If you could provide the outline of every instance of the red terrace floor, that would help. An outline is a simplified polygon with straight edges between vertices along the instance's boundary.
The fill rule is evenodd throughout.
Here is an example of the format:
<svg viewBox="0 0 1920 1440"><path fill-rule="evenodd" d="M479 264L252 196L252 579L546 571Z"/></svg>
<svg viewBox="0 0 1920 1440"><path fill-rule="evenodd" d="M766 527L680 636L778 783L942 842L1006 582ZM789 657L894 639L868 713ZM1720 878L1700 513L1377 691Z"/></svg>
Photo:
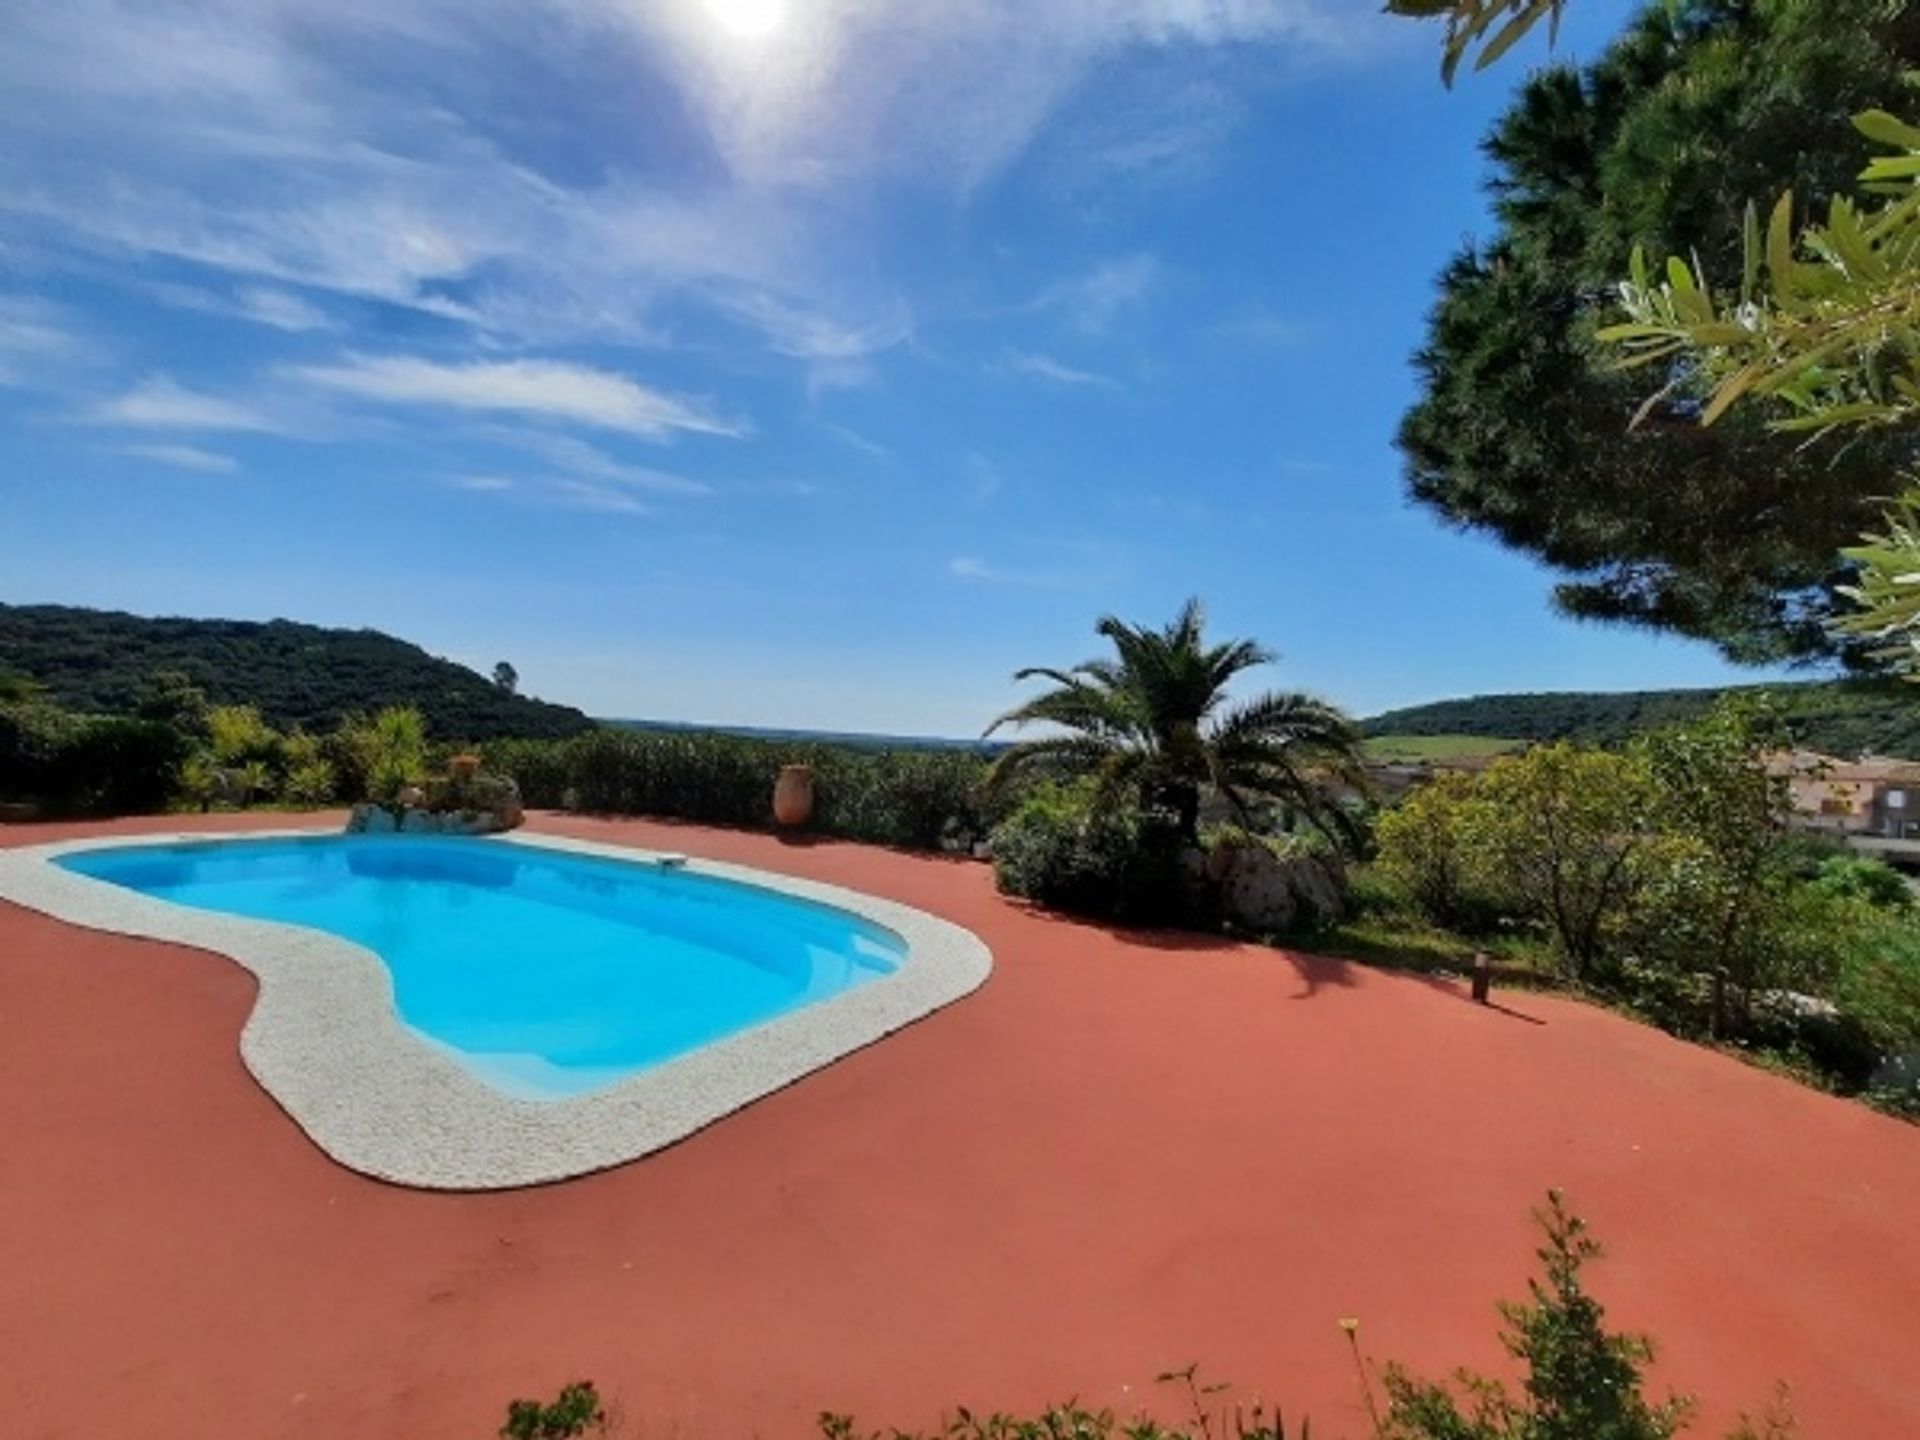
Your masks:
<svg viewBox="0 0 1920 1440"><path fill-rule="evenodd" d="M1042 917L997 899L985 867L835 843L808 845L689 827L539 817L536 828L690 851L856 886L924 907L977 930L996 951L997 972L983 992L667 1151L614 1172L536 1191L470 1196L413 1193L362 1179L327 1162L244 1074L235 1049L253 983L239 968L199 952L93 934L0 906L0 1417L8 1437L490 1437L509 1398L592 1376L648 1437L799 1437L820 1408L852 1408L870 1423L932 1423L949 1404L1024 1406L1070 1395L1131 1409L1159 1371L1191 1361L1314 1416L1316 1434L1359 1434L1357 1391L1336 1319L1360 1315L1369 1352L1429 1371L1496 1363L1492 1301L1520 1292L1533 1243L1525 1213L1548 1186L1562 1186L1611 1247L1593 1278L1617 1319L1662 1337L1665 1379L1709 1397L1701 1435L1789 1380L1808 1440L1920 1436L1920 1133L1590 1008L1522 994L1489 1011L1422 980L1203 939L1155 940ZM30 841L115 826L9 829L0 844Z"/></svg>

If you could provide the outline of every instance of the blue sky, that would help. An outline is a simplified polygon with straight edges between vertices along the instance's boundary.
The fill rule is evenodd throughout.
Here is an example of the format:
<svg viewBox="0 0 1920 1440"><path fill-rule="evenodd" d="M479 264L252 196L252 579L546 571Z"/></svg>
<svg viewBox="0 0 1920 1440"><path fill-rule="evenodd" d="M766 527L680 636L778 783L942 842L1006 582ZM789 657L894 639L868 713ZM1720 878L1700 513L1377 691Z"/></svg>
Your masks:
<svg viewBox="0 0 1920 1440"><path fill-rule="evenodd" d="M1391 441L1437 270L1484 221L1477 140L1545 39L1449 94L1438 82L1436 32L1380 16L1370 0L657 0L211 0L192 6L30 0L11 9L0 80L0 599L379 627L478 666L510 658L527 689L601 714L967 735L1013 701L1013 668L1083 658L1099 613L1157 620L1198 592L1223 632L1253 633L1284 656L1265 682L1318 690L1360 712L1471 691L1704 684L1739 675L1705 647L1555 618L1544 571L1407 506ZM1581 0L1560 39L1562 57L1590 56L1627 13L1615 0Z"/></svg>

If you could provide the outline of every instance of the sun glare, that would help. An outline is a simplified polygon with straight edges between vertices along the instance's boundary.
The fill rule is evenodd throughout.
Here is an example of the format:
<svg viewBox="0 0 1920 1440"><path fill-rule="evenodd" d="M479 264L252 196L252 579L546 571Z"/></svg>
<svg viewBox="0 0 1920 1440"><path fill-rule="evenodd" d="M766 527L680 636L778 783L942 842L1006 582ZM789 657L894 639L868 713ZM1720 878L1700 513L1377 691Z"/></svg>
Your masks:
<svg viewBox="0 0 1920 1440"><path fill-rule="evenodd" d="M788 0L704 0L705 6L715 21L729 33L740 38L757 38L767 35L779 27L787 16Z"/></svg>

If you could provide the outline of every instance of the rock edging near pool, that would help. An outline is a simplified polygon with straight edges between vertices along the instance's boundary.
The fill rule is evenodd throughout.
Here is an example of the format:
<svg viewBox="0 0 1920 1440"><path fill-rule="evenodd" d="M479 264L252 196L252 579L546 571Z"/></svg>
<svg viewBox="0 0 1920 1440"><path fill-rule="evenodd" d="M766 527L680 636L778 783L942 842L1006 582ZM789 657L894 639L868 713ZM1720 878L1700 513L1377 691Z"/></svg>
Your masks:
<svg viewBox="0 0 1920 1440"><path fill-rule="evenodd" d="M398 1184L436 1190L492 1190L548 1183L620 1165L665 1147L971 993L991 974L992 954L975 934L910 906L834 886L750 868L558 837L476 838L471 843L572 852L640 864L683 863L686 870L776 891L848 911L894 932L906 943L906 959L895 973L730 1036L582 1097L538 1101L514 1097L489 1086L448 1053L402 1023L394 1010L390 973L377 954L325 932L176 905L77 874L52 863L62 855L95 848L308 836L312 831L258 831L241 834L166 834L69 841L0 851L0 898L85 928L178 944L225 954L256 976L260 991L239 1039L243 1062L260 1085L325 1153L350 1169Z"/></svg>

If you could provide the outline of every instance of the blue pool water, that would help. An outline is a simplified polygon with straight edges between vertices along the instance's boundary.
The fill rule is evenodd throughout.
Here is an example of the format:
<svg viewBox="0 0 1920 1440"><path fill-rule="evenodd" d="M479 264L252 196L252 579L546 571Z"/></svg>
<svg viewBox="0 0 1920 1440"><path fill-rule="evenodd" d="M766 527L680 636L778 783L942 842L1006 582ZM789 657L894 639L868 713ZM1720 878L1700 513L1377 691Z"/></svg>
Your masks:
<svg viewBox="0 0 1920 1440"><path fill-rule="evenodd" d="M370 948L389 967L400 1018L501 1090L538 1099L580 1094L894 970L905 948L893 933L846 912L757 887L634 863L465 838L341 836L121 847L76 852L57 862L72 871L182 905L320 929Z"/></svg>

